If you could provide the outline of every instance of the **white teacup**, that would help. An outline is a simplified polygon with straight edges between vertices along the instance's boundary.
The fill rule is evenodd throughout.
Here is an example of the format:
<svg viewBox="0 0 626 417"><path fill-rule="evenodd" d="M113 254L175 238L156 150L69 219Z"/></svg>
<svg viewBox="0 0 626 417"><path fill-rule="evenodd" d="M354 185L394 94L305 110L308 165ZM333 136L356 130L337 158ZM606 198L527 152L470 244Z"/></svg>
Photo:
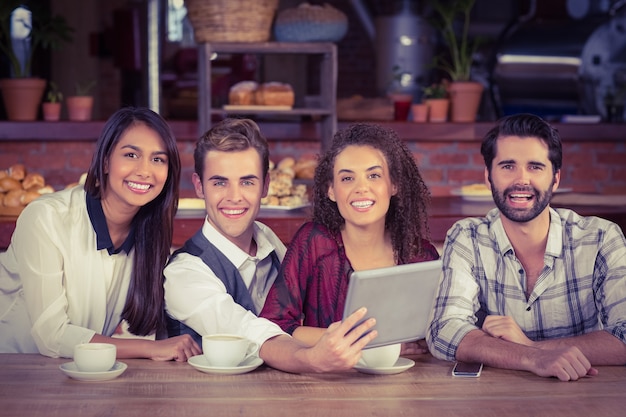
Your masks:
<svg viewBox="0 0 626 417"><path fill-rule="evenodd" d="M362 361L368 368L382 368L394 366L399 357L401 349L401 344L393 344L380 347L365 349L362 350Z"/></svg>
<svg viewBox="0 0 626 417"><path fill-rule="evenodd" d="M110 370L114 366L116 359L116 346L108 343L85 343L74 346L74 362L79 371L86 372L102 372Z"/></svg>
<svg viewBox="0 0 626 417"><path fill-rule="evenodd" d="M214 334L203 336L202 341L203 354L210 366L221 367L235 367L248 358L256 353L259 347L257 343L251 341L242 336L234 334Z"/></svg>

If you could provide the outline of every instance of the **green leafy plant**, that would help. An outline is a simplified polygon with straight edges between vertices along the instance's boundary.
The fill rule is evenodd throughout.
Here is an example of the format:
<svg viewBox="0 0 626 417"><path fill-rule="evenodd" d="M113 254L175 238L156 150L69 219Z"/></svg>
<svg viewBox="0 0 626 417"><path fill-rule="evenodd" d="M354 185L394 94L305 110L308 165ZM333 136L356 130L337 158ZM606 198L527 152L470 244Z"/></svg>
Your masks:
<svg viewBox="0 0 626 417"><path fill-rule="evenodd" d="M96 85L96 81L94 80L88 80L90 81L78 82L75 85L75 91L77 96L85 96L89 95Z"/></svg>
<svg viewBox="0 0 626 417"><path fill-rule="evenodd" d="M52 103L61 102L63 99L63 95L58 86L55 82L51 81L50 80L48 91L46 95L46 101Z"/></svg>
<svg viewBox="0 0 626 417"><path fill-rule="evenodd" d="M431 4L436 14L433 24L440 32L448 48L449 56L440 56L436 58L436 66L447 73L450 77L452 81L469 81L473 56L477 49L480 42L479 39L470 40L469 36L470 14L476 0L432 0ZM455 29L455 21L461 16L462 23L459 35Z"/></svg>
<svg viewBox="0 0 626 417"><path fill-rule="evenodd" d="M43 7L40 1L34 0L0 0L0 50L8 59L11 65L13 76L17 78L29 77L31 73L31 65L34 54L41 49L58 49L63 42L71 42L74 30L67 23L64 17L57 15L52 15L47 9ZM30 42L30 48L25 48L28 52L22 64L13 47L11 35L11 17L14 10L21 6L26 6L31 12L30 35L22 41L26 43Z"/></svg>
<svg viewBox="0 0 626 417"><path fill-rule="evenodd" d="M428 98L434 99L447 98L448 96L447 85L444 83L434 83L429 86L423 88L423 99L430 99Z"/></svg>

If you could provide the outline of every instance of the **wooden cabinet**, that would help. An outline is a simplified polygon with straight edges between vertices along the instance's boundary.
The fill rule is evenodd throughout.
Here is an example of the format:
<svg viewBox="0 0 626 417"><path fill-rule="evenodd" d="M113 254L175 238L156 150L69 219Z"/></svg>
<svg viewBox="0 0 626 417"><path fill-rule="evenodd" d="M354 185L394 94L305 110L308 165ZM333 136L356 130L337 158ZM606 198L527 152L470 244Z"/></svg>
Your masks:
<svg viewBox="0 0 626 417"><path fill-rule="evenodd" d="M267 117L283 115L298 116L310 116L319 121L320 128L319 133L322 149L327 149L337 128L336 106L337 86L337 49L335 43L302 43L264 42L262 43L204 43L198 45L199 58L198 73L199 92L198 111L198 127L200 136L211 127L211 120L213 115L220 115L224 116L242 114L242 110L217 108L212 107L211 80L212 69L211 58L214 54L224 53L231 54L313 54L321 56L319 100L315 106L294 107L290 110L245 110L246 115L261 115Z"/></svg>

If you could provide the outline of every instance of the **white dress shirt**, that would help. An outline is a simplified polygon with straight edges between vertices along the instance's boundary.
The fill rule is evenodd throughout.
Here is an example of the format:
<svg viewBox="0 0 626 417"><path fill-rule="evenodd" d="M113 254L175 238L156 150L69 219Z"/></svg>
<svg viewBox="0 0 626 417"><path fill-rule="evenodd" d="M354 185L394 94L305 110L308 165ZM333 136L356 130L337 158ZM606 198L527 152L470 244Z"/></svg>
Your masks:
<svg viewBox="0 0 626 417"><path fill-rule="evenodd" d="M89 342L96 332L110 337L120 322L120 316L125 304L131 274L134 252L109 255L107 249L97 250L97 237L87 212L85 191L81 186L42 196L28 205L18 219L11 243L7 251L0 254L0 352L40 353L52 357L72 357L75 344Z"/></svg>
<svg viewBox="0 0 626 417"><path fill-rule="evenodd" d="M239 334L261 345L269 338L285 333L275 324L257 316L234 301L221 280L215 274L200 258L186 253L180 253L165 269L165 303L168 314L193 329L201 335L219 333L230 333ZM259 222L254 223L254 239L257 245L257 256L250 256L216 230L206 219L201 232L214 246L220 250L239 271L251 295L256 308L260 313L270 288L279 271L271 268L271 252L275 251L280 261L284 258L285 246L270 228Z"/></svg>

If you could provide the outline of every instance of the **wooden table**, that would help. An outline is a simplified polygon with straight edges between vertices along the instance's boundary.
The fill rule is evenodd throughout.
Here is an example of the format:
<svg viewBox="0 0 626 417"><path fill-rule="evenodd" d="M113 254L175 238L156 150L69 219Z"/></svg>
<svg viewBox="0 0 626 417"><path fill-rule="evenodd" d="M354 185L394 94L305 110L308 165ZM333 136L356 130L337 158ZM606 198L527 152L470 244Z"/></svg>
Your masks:
<svg viewBox="0 0 626 417"><path fill-rule="evenodd" d="M449 228L458 220L466 217L483 216L496 205L492 202L470 202L456 196L434 197L429 212L429 223L432 239L435 243L442 243ZM573 193L566 196L554 196L552 207L568 207L583 215L593 215L603 217L616 223L626 232L626 203L622 204L622 200L626 200L626 196L601 196L577 194ZM258 219L273 229L283 242L288 243L299 227L310 218L310 209L302 209L290 211L268 211L262 209ZM179 247L202 226L204 219L203 210L193 210L186 212L179 211L175 221L173 241L173 246ZM15 225L16 217L0 217L0 250L4 250L8 247Z"/></svg>
<svg viewBox="0 0 626 417"><path fill-rule="evenodd" d="M626 387L626 366L600 367L600 375L573 382L560 382L553 378L542 378L526 372L510 371L486 367L478 379L453 378L450 373L453 363L436 360L429 355L413 356L416 366L401 374L384 376L363 374L354 370L329 374L289 374L263 366L250 373L235 376L213 375L199 372L186 363L123 360L129 367L118 379L101 382L83 382L70 379L57 368L69 359L52 359L38 355L0 354L0 416L61 417L88 416L251 416L259 417L300 416L340 417L384 416L549 416L553 417L592 416L623 416Z"/></svg>

